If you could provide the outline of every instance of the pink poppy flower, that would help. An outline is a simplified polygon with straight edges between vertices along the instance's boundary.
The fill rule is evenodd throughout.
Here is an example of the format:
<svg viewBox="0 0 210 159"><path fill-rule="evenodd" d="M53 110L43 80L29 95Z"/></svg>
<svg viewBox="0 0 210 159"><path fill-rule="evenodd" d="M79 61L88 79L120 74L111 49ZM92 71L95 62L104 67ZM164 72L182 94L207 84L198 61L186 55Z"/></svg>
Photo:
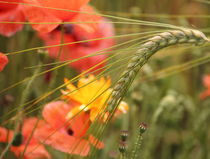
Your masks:
<svg viewBox="0 0 210 159"><path fill-rule="evenodd" d="M52 102L46 105L45 106L42 113L45 123L40 127L38 129L36 133L37 138L42 142L53 147L54 148L63 152L80 155L80 156L84 156L88 155L90 148L90 144L94 145L95 147L99 149L103 147L103 143L99 141L91 135L87 135L86 132L90 125L89 115L84 113L80 115L81 114L77 115L74 119L69 120L66 116L73 107L75 107L73 103L69 104L66 103L62 101L55 101L57 102Z"/></svg>

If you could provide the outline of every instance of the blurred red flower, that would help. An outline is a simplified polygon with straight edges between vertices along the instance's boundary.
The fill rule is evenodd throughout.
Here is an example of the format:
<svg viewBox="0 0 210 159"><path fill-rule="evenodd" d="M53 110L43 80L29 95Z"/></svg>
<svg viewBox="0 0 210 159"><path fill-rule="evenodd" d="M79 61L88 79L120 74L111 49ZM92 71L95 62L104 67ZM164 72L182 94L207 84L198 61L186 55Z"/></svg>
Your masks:
<svg viewBox="0 0 210 159"><path fill-rule="evenodd" d="M26 159L49 158L47 159L51 158L47 151L45 150L44 146L39 143L37 139L33 136L31 138L31 134L33 131L34 127L36 124L38 119L36 118L27 118L29 119L25 119L23 125L22 129L22 133L23 139L19 145L14 146L14 145L10 148L13 153L18 157L22 157L21 156L25 149L26 148L23 158ZM9 142L13 139L14 133L12 130L8 130L2 127L0 127L0 142ZM41 123L41 120L37 127L38 128Z"/></svg>
<svg viewBox="0 0 210 159"><path fill-rule="evenodd" d="M7 23L1 23L2 22L24 22L25 20L24 14L23 14L22 10L22 6L19 4L16 3L21 2L21 0L2 0L5 2L9 2L7 3L0 2L0 29L0 34L8 37L13 35L14 34L18 31L19 31L23 28L23 24ZM13 2L12 3L8 3L11 2ZM15 1L15 4L12 4L14 3Z"/></svg>
<svg viewBox="0 0 210 159"><path fill-rule="evenodd" d="M50 145L56 149L61 151L64 152L84 156L88 155L90 148L90 144L92 144L99 149L103 147L103 143L99 141L91 135L87 135L86 132L90 125L89 115L84 113L80 114L79 114L70 120L66 118L66 116L69 112L69 111L75 107L73 103L69 104L66 103L62 101L57 101L49 103L44 107L42 114L46 123L44 124L40 127L39 128L36 133L36 137L43 143Z"/></svg>
<svg viewBox="0 0 210 159"><path fill-rule="evenodd" d="M47 45L55 45L60 44L63 36L63 43L74 43L62 47L62 51L60 53L61 47L52 47L48 49L49 55L53 58L59 58L59 60L64 61L77 59L86 56L93 54L98 51L109 48L114 45L114 40L107 37L114 36L114 28L112 24L106 19L98 15L92 15L96 13L91 6L86 5L80 10L83 12L87 12L91 14L82 13L78 14L73 18L68 21L71 22L75 22L75 24L65 24L56 28L56 29L49 33L41 33L39 34L41 38L45 43ZM84 58L75 62L69 64L73 67L82 72L98 64L106 59L108 55L102 54L104 55L94 55L91 57ZM105 62L92 69L91 71L95 70L104 66ZM102 38L101 40L96 40L85 42L79 42L79 41L95 39L99 39ZM64 34L62 37L62 26ZM90 23L84 23L86 22L92 22Z"/></svg>
<svg viewBox="0 0 210 159"><path fill-rule="evenodd" d="M29 21L29 22L34 23L42 23L51 22L51 24L32 24L32 27L36 30L42 32L49 32L53 30L62 22L72 18L73 17L77 14L81 7L89 2L89 0L59 0L59 4L57 0L22 0L26 3L31 5L24 5L24 11L25 15Z"/></svg>
<svg viewBox="0 0 210 159"><path fill-rule="evenodd" d="M0 9L1 11L5 10L12 9L16 8L19 4L18 3L22 0L1 0L0 4L1 8Z"/></svg>
<svg viewBox="0 0 210 159"><path fill-rule="evenodd" d="M0 52L0 73L2 71L7 64L8 63L8 59L7 56Z"/></svg>
<svg viewBox="0 0 210 159"><path fill-rule="evenodd" d="M206 90L200 94L200 98L203 99L208 98L206 97L210 96L210 75L205 75L203 78L203 82L204 86L208 89Z"/></svg>

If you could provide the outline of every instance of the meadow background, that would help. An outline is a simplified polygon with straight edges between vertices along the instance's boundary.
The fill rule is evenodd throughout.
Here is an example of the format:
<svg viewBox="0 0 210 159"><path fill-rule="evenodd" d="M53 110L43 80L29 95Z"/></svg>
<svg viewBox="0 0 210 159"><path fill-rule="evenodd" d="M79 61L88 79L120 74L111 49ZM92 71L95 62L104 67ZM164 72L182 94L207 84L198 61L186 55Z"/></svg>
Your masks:
<svg viewBox="0 0 210 159"><path fill-rule="evenodd" d="M124 99L129 105L129 111L110 123L103 136L103 140L106 147L95 154L95 159L110 159L121 158L119 150L119 145L120 135L122 130L128 130L128 144L126 149L126 155L130 154L138 135L139 123L144 122L149 126L143 136L141 147L139 151L139 159L210 159L210 97L201 100L200 94L206 89L202 80L204 76L210 74L210 46L199 47L184 45L179 45L164 49L150 59L137 76L126 95ZM113 0L91 0L90 4L96 8L101 14L115 16L115 18L108 18L112 21L123 23L114 23L115 31L115 44L120 44L127 41L137 39L136 41L126 44L122 47L115 49L111 54L116 54L116 56L109 59L108 64L118 62L104 72L104 76L109 75L114 83L127 65L128 60L137 49L141 42L138 38L153 34L152 31L161 31L168 30L164 24L169 24L197 29L209 36L210 28L210 4L208 2L188 0ZM9 55L9 63L0 74L0 120L2 126L13 129L14 125L14 118L17 114L16 110L22 104L35 99L41 96L45 97L40 102L34 104L28 109L24 111L25 116L34 116L41 117L40 113L43 105L53 100L61 94L59 90L47 97L43 96L62 84L65 77L70 79L79 74L76 70L67 66L52 71L52 80L48 83L44 80L45 76L33 77L36 73L38 73L57 66L37 67L41 65L57 61L50 58L46 53L44 48L35 50ZM36 33L29 25L25 25L23 30L10 37L0 36L0 52L9 53L41 46L44 46L43 42L38 38ZM126 23L118 17L162 23L162 27L143 25L144 21L138 24ZM67 155L48 146L45 146L54 159L64 159ZM28 82L17 83L30 77L33 79L27 91L24 91L28 84ZM9 151L6 158L10 159L17 158ZM5 148L6 144L1 142L0 153ZM134 34L135 33L149 32L145 35ZM128 35L133 34L132 36L128 36L116 37L119 35ZM81 158L78 156L71 156L71 158ZM10 121L5 125L3 125L5 121Z"/></svg>

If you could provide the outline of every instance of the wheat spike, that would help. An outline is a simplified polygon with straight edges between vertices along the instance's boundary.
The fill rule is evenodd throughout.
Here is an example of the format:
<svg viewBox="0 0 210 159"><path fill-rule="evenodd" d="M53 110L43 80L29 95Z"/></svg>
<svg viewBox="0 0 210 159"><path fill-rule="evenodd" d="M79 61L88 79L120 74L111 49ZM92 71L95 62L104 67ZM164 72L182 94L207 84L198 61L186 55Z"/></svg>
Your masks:
<svg viewBox="0 0 210 159"><path fill-rule="evenodd" d="M130 61L127 67L114 87L112 94L112 97L108 103L107 111L111 112L113 115L113 113L116 109L119 103L122 99L124 95L140 69L148 60L151 56L161 49L172 45L187 43L197 45L202 45L210 41L209 40L202 32L192 29L181 29L179 30L174 30L166 32L161 33L151 38L140 47L140 48L134 55Z"/></svg>

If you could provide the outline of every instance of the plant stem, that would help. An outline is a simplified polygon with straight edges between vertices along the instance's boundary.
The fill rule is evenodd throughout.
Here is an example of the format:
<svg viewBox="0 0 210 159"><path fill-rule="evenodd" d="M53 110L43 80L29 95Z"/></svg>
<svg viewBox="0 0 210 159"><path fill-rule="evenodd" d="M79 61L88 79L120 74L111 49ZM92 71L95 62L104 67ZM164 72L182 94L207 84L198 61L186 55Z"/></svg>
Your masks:
<svg viewBox="0 0 210 159"><path fill-rule="evenodd" d="M138 153L140 150L141 145L142 141L143 138L141 133L139 134L138 134L134 147L134 148L131 153L131 158L129 159L139 159L138 156L139 153Z"/></svg>

